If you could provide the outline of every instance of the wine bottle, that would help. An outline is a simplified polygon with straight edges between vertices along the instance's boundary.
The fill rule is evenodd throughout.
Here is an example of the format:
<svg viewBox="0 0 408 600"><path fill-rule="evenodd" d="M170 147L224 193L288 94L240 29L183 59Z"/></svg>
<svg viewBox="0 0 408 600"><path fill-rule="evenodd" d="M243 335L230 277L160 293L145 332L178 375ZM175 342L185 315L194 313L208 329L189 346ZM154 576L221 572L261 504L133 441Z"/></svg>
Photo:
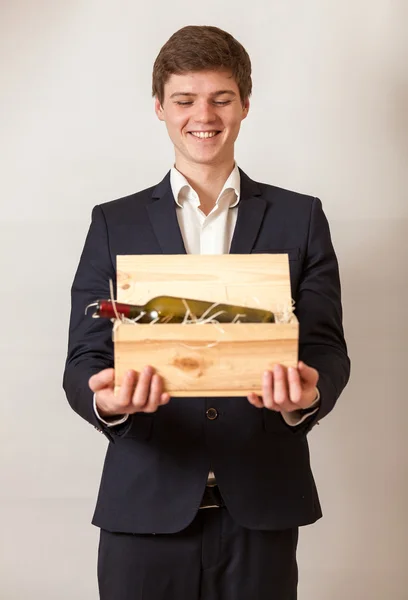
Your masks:
<svg viewBox="0 0 408 600"><path fill-rule="evenodd" d="M118 316L137 320L138 323L172 323L193 322L197 319L215 320L221 323L239 322L248 323L273 323L275 320L273 312L258 308L251 308L223 303L217 303L171 296L160 296L153 298L143 305L135 305L116 302L114 307L111 300L99 300L91 305L96 307L93 317L102 317L112 319Z"/></svg>

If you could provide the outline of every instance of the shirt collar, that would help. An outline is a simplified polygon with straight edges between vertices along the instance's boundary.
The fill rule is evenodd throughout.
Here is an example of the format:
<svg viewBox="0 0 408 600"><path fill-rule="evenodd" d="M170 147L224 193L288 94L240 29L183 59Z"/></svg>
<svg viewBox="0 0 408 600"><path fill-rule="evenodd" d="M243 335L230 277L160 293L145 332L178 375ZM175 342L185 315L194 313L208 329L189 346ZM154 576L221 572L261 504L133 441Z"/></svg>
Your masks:
<svg viewBox="0 0 408 600"><path fill-rule="evenodd" d="M237 206L240 199L240 195L241 181L240 174L236 161L233 169L226 181L217 199L216 203L217 205L221 197L226 190L233 190L235 193L235 199L232 195L230 203L230 208ZM195 193L193 189L185 177L173 166L170 173L170 183L174 198L178 206L182 207L180 196L181 192L188 188L187 193Z"/></svg>

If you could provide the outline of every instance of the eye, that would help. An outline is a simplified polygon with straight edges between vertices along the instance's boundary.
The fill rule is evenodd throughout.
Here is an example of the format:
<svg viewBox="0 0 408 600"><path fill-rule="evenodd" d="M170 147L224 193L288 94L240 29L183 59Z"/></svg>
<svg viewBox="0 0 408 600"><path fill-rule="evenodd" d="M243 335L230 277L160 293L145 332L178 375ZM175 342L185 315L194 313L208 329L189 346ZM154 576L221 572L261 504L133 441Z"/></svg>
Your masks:
<svg viewBox="0 0 408 600"><path fill-rule="evenodd" d="M226 100L228 101L215 101L212 103L216 106L223 106L227 105L231 103L231 100ZM181 106L189 106L193 104L193 101L175 101L175 104Z"/></svg>

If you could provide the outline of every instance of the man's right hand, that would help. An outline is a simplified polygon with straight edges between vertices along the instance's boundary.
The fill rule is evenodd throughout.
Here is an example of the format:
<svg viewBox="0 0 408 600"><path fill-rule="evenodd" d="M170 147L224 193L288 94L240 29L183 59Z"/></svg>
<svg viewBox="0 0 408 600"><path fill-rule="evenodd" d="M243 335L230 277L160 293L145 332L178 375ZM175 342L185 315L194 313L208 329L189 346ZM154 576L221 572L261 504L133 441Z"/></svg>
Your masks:
<svg viewBox="0 0 408 600"><path fill-rule="evenodd" d="M162 377L155 373L153 367L147 365L140 374L132 370L127 372L124 376L120 389L117 395L114 394L114 369L105 369L94 375L89 380L89 387L95 394L96 405L99 415L103 418L110 418L121 415L142 412L151 413L156 411L159 406L169 403L170 395L163 391L163 381Z"/></svg>

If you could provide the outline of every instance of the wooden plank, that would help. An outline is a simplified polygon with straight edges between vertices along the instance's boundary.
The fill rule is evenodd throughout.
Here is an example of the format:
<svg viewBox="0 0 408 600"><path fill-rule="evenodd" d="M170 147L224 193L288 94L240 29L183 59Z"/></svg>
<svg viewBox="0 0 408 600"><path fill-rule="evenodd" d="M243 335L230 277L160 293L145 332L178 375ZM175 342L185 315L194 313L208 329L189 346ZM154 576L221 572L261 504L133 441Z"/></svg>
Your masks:
<svg viewBox="0 0 408 600"><path fill-rule="evenodd" d="M117 255L117 300L126 303L143 304L155 296L166 295L198 299L214 302L223 302L275 311L291 305L291 298L288 256L284 254L225 254L221 255Z"/></svg>
<svg viewBox="0 0 408 600"><path fill-rule="evenodd" d="M155 340L168 341L175 343L185 342L192 345L196 344L215 343L234 341L243 342L247 340L255 341L278 341L284 339L297 340L298 332L297 320L295 316L293 322L286 324L261 323L213 324L198 325L192 324L139 324L119 323L115 328L115 343L122 342L142 342Z"/></svg>
<svg viewBox="0 0 408 600"><path fill-rule="evenodd" d="M251 391L260 393L260 384L263 371L271 368L278 362L286 366L297 366L297 347L298 323L284 324L228 324L223 326L226 331L222 334L211 326L149 325L136 325L122 324L115 330L115 350L116 384L119 386L125 372L130 368L140 371L146 364L152 364L164 379L167 391L173 396L218 396L245 395ZM191 335L186 337L181 330L191 330Z"/></svg>

